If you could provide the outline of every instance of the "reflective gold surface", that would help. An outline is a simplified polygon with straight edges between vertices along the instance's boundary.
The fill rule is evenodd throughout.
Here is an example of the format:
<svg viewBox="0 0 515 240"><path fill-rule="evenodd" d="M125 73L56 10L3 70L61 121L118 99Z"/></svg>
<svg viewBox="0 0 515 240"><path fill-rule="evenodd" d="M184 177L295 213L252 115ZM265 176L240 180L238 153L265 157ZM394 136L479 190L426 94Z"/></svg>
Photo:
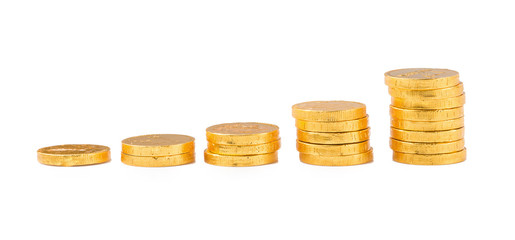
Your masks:
<svg viewBox="0 0 515 240"><path fill-rule="evenodd" d="M268 143L279 139L279 129L276 125L261 123L246 122L242 123L226 123L212 126L206 129L206 137L209 142L218 144L235 145L252 145Z"/></svg>
<svg viewBox="0 0 515 240"><path fill-rule="evenodd" d="M434 142L428 143L420 143L400 141L394 139L390 139L390 145L391 149L397 152L407 153L424 154L433 154L450 153L460 151L465 148L465 144L463 139L456 141L451 142L433 143Z"/></svg>
<svg viewBox="0 0 515 240"><path fill-rule="evenodd" d="M389 92L392 97L400 98L421 99L437 99L455 97L462 95L464 91L463 83L458 84L458 85L447 88L427 90L417 90L397 88L393 88L389 87Z"/></svg>
<svg viewBox="0 0 515 240"><path fill-rule="evenodd" d="M293 117L300 120L309 121L320 121L324 122L335 121L344 121L358 119L366 117L366 106L362 103L346 101L313 101L309 102L306 102L293 105L292 109Z"/></svg>
<svg viewBox="0 0 515 240"><path fill-rule="evenodd" d="M409 69L401 69L390 71L385 74L385 82L389 87L411 89L438 89L450 87L460 84L458 72L452 70L446 69L417 68L411 68Z"/></svg>
<svg viewBox="0 0 515 240"><path fill-rule="evenodd" d="M70 144L66 145L61 145L42 148L37 151L37 157L39 162L46 165L59 166L77 166L90 165L108 162L110 161L110 148L105 146L96 145L78 144Z"/></svg>
<svg viewBox="0 0 515 240"><path fill-rule="evenodd" d="M317 144L302 142L297 140L297 150L302 153L310 154L315 155L326 155L331 156L350 155L362 153L366 152L370 150L370 145L369 141L361 142L362 143L342 144L329 145L325 144Z"/></svg>
<svg viewBox="0 0 515 240"><path fill-rule="evenodd" d="M251 145L225 145L208 142L208 151L212 153L223 155L251 155L271 153L278 151L280 148L281 144L280 140L276 140L276 141L268 143L263 144Z"/></svg>
<svg viewBox="0 0 515 240"><path fill-rule="evenodd" d="M464 128L442 131L434 131L430 132L424 131L411 131L393 128L391 128L391 137L398 140L410 142L448 142L457 141L464 138L464 132L465 134Z"/></svg>
<svg viewBox="0 0 515 240"><path fill-rule="evenodd" d="M130 155L123 153L121 155L121 161L125 164L133 166L144 167L165 167L176 166L193 163L195 162L195 152L190 152L188 153L180 154L176 155L162 156L136 156Z"/></svg>
<svg viewBox="0 0 515 240"><path fill-rule="evenodd" d="M330 156L316 155L303 153L299 153L300 160L304 163L313 165L326 166L348 166L369 163L373 161L373 149L371 148L370 150L364 153L342 156Z"/></svg>
<svg viewBox="0 0 515 240"><path fill-rule="evenodd" d="M133 137L122 140L122 151L123 153L135 156L161 156L174 155L192 152L194 152L194 138L189 136L184 135L172 134L154 134L150 135L146 135Z"/></svg>
<svg viewBox="0 0 515 240"><path fill-rule="evenodd" d="M392 105L399 108L412 109L442 109L457 108L463 106L465 103L465 94L455 97L439 99L421 99L399 98L392 98Z"/></svg>
<svg viewBox="0 0 515 240"><path fill-rule="evenodd" d="M219 166L238 167L242 167L257 166L275 163L278 162L278 155L277 151L272 153L259 155L249 155L239 156L221 155L213 153L206 150L204 153L204 158L206 163Z"/></svg>
<svg viewBox="0 0 515 240"><path fill-rule="evenodd" d="M466 160L466 149L457 152L442 154L434 154L430 155L418 154L402 153L394 151L393 156L393 160L397 162L408 164L419 165L440 165L453 164L462 162Z"/></svg>
<svg viewBox="0 0 515 240"><path fill-rule="evenodd" d="M332 132L328 133L320 132L311 132L305 131L298 129L297 132L297 137L299 141L318 144L342 144L362 142L368 140L370 136L370 128L368 128L363 130L350 132Z"/></svg>
<svg viewBox="0 0 515 240"><path fill-rule="evenodd" d="M336 122L316 122L310 121L296 120L296 127L301 130L313 132L346 132L363 130L368 128L368 115L367 117L355 120L344 121Z"/></svg>
<svg viewBox="0 0 515 240"><path fill-rule="evenodd" d="M460 118L442 121L414 121L404 120L392 118L391 121L391 126L395 128L408 130L419 131L439 131L456 129L464 127L464 118L462 117Z"/></svg>
<svg viewBox="0 0 515 240"><path fill-rule="evenodd" d="M460 118L464 116L464 108L462 107L448 109L432 110L409 109L405 109L399 108L392 106L390 106L390 114L392 118L415 121L439 121L455 119Z"/></svg>

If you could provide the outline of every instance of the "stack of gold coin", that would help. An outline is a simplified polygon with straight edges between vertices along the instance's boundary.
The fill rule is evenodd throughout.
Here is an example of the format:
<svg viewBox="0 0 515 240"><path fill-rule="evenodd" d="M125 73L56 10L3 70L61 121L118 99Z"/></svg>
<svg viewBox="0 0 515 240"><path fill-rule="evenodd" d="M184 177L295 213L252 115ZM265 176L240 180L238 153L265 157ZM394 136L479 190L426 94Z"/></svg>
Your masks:
<svg viewBox="0 0 515 240"><path fill-rule="evenodd" d="M300 160L305 163L309 164L327 166L347 166L368 163L373 161L373 151L369 144L370 129L368 125L368 116L366 112L366 107L363 103L343 101L315 101L296 104L292 107L293 113L293 117L296 118L297 136L297 149L300 153Z"/></svg>
<svg viewBox="0 0 515 240"><path fill-rule="evenodd" d="M260 123L245 122L243 123L227 123L212 126L206 129L206 134L208 143L208 147L205 151L205 162L213 165L239 167L264 165L278 162L278 152L281 144L279 136L279 129L276 125Z"/></svg>
<svg viewBox="0 0 515 240"><path fill-rule="evenodd" d="M152 135L146 135L133 137L122 140L122 148L121 161L125 164L133 166L148 167L165 167L182 165L196 162L195 161L195 153L194 138L186 135L168 134L156 134Z"/></svg>
<svg viewBox="0 0 515 240"><path fill-rule="evenodd" d="M466 151L464 143L464 111L465 95L463 89L463 85L460 81L458 72L452 70L444 69L413 68L395 70L385 73L385 81L389 88L389 92L392 97L392 102L390 107L391 123L391 134L390 145L393 151L393 159L397 162L420 165L440 165L458 163L466 160Z"/></svg>

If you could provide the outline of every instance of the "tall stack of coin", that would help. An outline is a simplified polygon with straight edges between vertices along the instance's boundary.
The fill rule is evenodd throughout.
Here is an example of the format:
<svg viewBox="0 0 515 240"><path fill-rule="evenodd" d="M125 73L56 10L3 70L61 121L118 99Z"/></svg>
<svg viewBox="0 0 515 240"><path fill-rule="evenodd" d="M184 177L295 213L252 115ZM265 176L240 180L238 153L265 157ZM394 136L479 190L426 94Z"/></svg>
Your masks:
<svg viewBox="0 0 515 240"><path fill-rule="evenodd" d="M393 159L397 162L420 165L440 165L458 163L466 160L466 150L464 144L464 111L465 95L463 91L463 85L460 81L458 72L452 70L444 69L413 68L395 70L385 73L385 81L389 88L389 92L392 97L392 102L390 107L391 123L391 134L390 145L393 151Z"/></svg>
<svg viewBox="0 0 515 240"><path fill-rule="evenodd" d="M315 101L296 104L292 107L293 113L293 117L296 118L297 136L297 149L300 153L300 160L305 163L316 165L329 166L347 166L368 163L373 161L373 151L369 144L370 129L368 125L368 116L366 112L366 107L363 103L343 101Z"/></svg>
<svg viewBox="0 0 515 240"><path fill-rule="evenodd" d="M252 166L256 166L274 163L278 162L278 154L277 152L280 148L279 128L275 125L270 124L247 122L241 123L227 123L212 126L206 129L206 134L208 143L208 147L205 151L205 162L213 165L239 167Z"/></svg>
<svg viewBox="0 0 515 240"><path fill-rule="evenodd" d="M152 135L146 135L133 137L122 140L122 148L121 161L125 164L133 166L148 167L165 167L182 165L195 162L194 138L186 135L168 134L156 134Z"/></svg>

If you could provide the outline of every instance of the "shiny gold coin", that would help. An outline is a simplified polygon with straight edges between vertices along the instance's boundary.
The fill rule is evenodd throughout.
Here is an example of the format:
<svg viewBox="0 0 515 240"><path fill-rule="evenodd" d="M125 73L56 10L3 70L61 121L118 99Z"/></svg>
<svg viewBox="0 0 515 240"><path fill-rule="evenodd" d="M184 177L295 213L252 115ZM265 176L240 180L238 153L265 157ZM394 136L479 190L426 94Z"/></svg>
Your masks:
<svg viewBox="0 0 515 240"><path fill-rule="evenodd" d="M465 148L465 143L463 139L456 141L451 142L435 143L420 143L400 141L394 139L390 139L390 146L393 151L405 153L424 154L435 154L450 153L459 151Z"/></svg>
<svg viewBox="0 0 515 240"><path fill-rule="evenodd" d="M395 128L400 129L416 131L440 131L456 129L464 127L464 118L462 117L460 118L442 121L413 121L391 118L391 126Z"/></svg>
<svg viewBox="0 0 515 240"><path fill-rule="evenodd" d="M397 140L409 142L434 142L432 143L441 142L448 142L457 141L464 138L464 128L455 129L451 130L439 131L433 131L429 132L425 131L411 131L393 128L391 128L391 137Z"/></svg>
<svg viewBox="0 0 515 240"><path fill-rule="evenodd" d="M373 150L371 147L370 150L364 153L357 154L344 156L326 156L309 154L303 153L299 153L300 160L304 163L313 165L326 166L348 166L369 163L373 161Z"/></svg>
<svg viewBox="0 0 515 240"><path fill-rule="evenodd" d="M363 103L344 101L313 101L311 102L306 102L293 105L292 109L293 117L300 120L309 121L320 121L324 122L337 121L342 121L353 120L362 118L366 117L366 107Z"/></svg>
<svg viewBox="0 0 515 240"><path fill-rule="evenodd" d="M322 132L311 132L305 131L298 129L297 132L297 137L299 141L318 144L341 144L356 143L365 141L369 140L370 134L370 128L368 128L363 130L350 132L328 132L330 133Z"/></svg>
<svg viewBox="0 0 515 240"><path fill-rule="evenodd" d="M155 134L151 135L146 135L133 137L122 140L122 152L129 155L138 156L163 156L183 154L185 153L194 152L194 138L189 136L184 135L170 134Z"/></svg>
<svg viewBox="0 0 515 240"><path fill-rule="evenodd" d="M59 166L78 166L98 164L108 162L110 161L110 148L105 146L95 145L70 144L68 145L61 145L42 148L37 151L37 157L39 162L46 165Z"/></svg>
<svg viewBox="0 0 515 240"><path fill-rule="evenodd" d="M212 153L223 155L253 155L271 153L279 150L281 145L280 140L272 142L263 144L251 145L233 145L217 144L208 142L208 151Z"/></svg>
<svg viewBox="0 0 515 240"><path fill-rule="evenodd" d="M462 95L464 91L463 83L460 82L458 85L447 88L427 90L417 90L397 88L389 88L389 92L392 97L399 98L424 99L429 98L434 99L438 99L456 97Z"/></svg>
<svg viewBox="0 0 515 240"><path fill-rule="evenodd" d="M464 116L464 108L462 107L446 109L430 110L414 109L410 109L398 108L390 105L390 114L392 118L415 121L439 121L455 119L459 118Z"/></svg>
<svg viewBox="0 0 515 240"><path fill-rule="evenodd" d="M124 164L132 166L145 167L166 167L183 165L193 163L195 162L195 152L191 152L187 153L175 155L165 156L135 156L122 153L121 156L121 160Z"/></svg>
<svg viewBox="0 0 515 240"><path fill-rule="evenodd" d="M222 155L212 153L206 150L204 153L205 161L206 163L219 166L238 167L243 167L256 166L270 164L278 162L278 152L268 153L269 154L251 155L238 156Z"/></svg>
<svg viewBox="0 0 515 240"><path fill-rule="evenodd" d="M435 154L429 155L415 154L395 152L393 154L393 160L397 162L402 163L416 165L442 165L453 164L462 162L466 160L466 149L457 152L442 154Z"/></svg>
<svg viewBox="0 0 515 240"><path fill-rule="evenodd" d="M310 154L314 155L337 156L341 156L352 155L366 152L370 150L370 145L369 141L359 143L345 144L336 144L332 145L322 144L315 144L303 142L297 140L297 150L302 153Z"/></svg>
<svg viewBox="0 0 515 240"><path fill-rule="evenodd" d="M231 145L254 145L267 143L275 141L279 139L279 130L278 126L270 124L249 122L243 122L241 123L226 123L212 126L206 129L207 140L212 143Z"/></svg>
<svg viewBox="0 0 515 240"><path fill-rule="evenodd" d="M385 73L385 83L390 87L396 88L415 89L438 89L450 87L460 84L458 72L452 70L444 69L418 68L411 68L409 69L401 69L390 71Z"/></svg>
<svg viewBox="0 0 515 240"><path fill-rule="evenodd" d="M463 94L457 97L438 99L419 99L397 98L392 98L392 105L399 108L410 109L447 109L460 107L465 104L465 94Z"/></svg>
<svg viewBox="0 0 515 240"><path fill-rule="evenodd" d="M301 130L313 132L347 132L363 130L368 128L368 115L367 117L355 120L344 121L338 122L316 122L310 121L296 120L296 127Z"/></svg>

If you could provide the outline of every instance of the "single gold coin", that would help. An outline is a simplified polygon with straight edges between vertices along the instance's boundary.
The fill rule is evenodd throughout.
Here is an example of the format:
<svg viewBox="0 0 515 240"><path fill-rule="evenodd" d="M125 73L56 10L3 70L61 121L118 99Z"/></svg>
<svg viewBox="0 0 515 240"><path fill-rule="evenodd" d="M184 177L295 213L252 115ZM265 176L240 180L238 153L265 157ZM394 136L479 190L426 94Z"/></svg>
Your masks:
<svg viewBox="0 0 515 240"><path fill-rule="evenodd" d="M121 155L121 160L124 164L132 166L145 167L166 167L183 165L193 163L195 162L195 152L191 152L187 153L175 155L165 156L135 156L123 153Z"/></svg>
<svg viewBox="0 0 515 240"><path fill-rule="evenodd" d="M390 87L396 88L413 89L438 89L450 87L460 84L459 77L459 73L455 71L447 69L418 68L410 68L408 69L403 69L393 70L385 73L385 83Z"/></svg>
<svg viewBox="0 0 515 240"><path fill-rule="evenodd" d="M212 165L234 167L242 167L257 166L275 163L279 162L278 161L278 152L256 155L243 155L239 156L223 155L212 153L207 150L204 153L205 162Z"/></svg>
<svg viewBox="0 0 515 240"><path fill-rule="evenodd" d="M463 117L455 119L440 121L413 121L391 118L391 126L395 128L400 129L416 131L440 131L456 129L464 127L464 119Z"/></svg>
<svg viewBox="0 0 515 240"><path fill-rule="evenodd" d="M219 144L208 142L208 151L212 153L223 155L254 155L261 154L272 153L279 150L281 145L280 139L275 141L268 143L253 145L231 145Z"/></svg>
<svg viewBox="0 0 515 240"><path fill-rule="evenodd" d="M349 132L310 132L297 129L297 138L299 141L318 144L343 144L363 142L369 140L370 136L370 128L365 129L357 131Z"/></svg>
<svg viewBox="0 0 515 240"><path fill-rule="evenodd" d="M279 127L275 125L262 123L248 122L241 122L237 123L226 123L212 126L206 129L206 134L208 142L217 144L234 145L254 145L267 143L275 141L279 139Z"/></svg>
<svg viewBox="0 0 515 240"><path fill-rule="evenodd" d="M185 153L194 152L194 138L189 136L184 135L172 134L154 134L150 135L146 135L133 137L122 140L122 152L129 155L138 156L163 156L183 154Z"/></svg>
<svg viewBox="0 0 515 240"><path fill-rule="evenodd" d="M432 109L431 110L415 109L410 109L398 108L390 105L390 114L392 118L415 121L439 121L455 119L459 118L464 116L464 108L462 107L446 109L440 109L436 110Z"/></svg>
<svg viewBox="0 0 515 240"><path fill-rule="evenodd" d="M364 118L353 120L337 122L321 122L307 121L296 119L296 127L302 130L312 132L345 132L358 131L363 130L368 128L368 115Z"/></svg>
<svg viewBox="0 0 515 240"><path fill-rule="evenodd" d="M399 108L410 109L447 109L460 107L465 104L465 94L455 97L439 99L420 99L398 98L392 98L392 105Z"/></svg>
<svg viewBox="0 0 515 240"><path fill-rule="evenodd" d="M390 146L393 151L405 153L424 154L435 154L450 153L459 151L465 148L465 143L463 139L456 141L451 142L435 143L429 143L409 142L401 141L393 139L390 139Z"/></svg>
<svg viewBox="0 0 515 240"><path fill-rule="evenodd" d="M369 163L373 161L373 150L371 147L370 150L364 153L357 154L344 156L328 156L309 154L303 153L299 153L299 155L301 162L308 164L322 166L349 166Z"/></svg>
<svg viewBox="0 0 515 240"><path fill-rule="evenodd" d="M394 151L393 156L393 160L397 162L402 163L416 165L442 165L453 164L462 162L466 160L466 149L452 153L440 154L435 154L427 155L419 154L403 153Z"/></svg>
<svg viewBox="0 0 515 240"><path fill-rule="evenodd" d="M37 151L37 157L39 162L46 165L59 166L78 166L98 164L108 162L110 161L110 148L105 146L96 145L76 144L71 144L67 145L61 145L42 148Z"/></svg>
<svg viewBox="0 0 515 240"><path fill-rule="evenodd" d="M392 97L399 98L421 99L425 99L429 98L434 99L450 98L459 96L463 94L464 90L463 82L462 84L461 81L458 85L446 88L439 89L425 90L401 89L403 88L389 88L389 92Z"/></svg>
<svg viewBox="0 0 515 240"><path fill-rule="evenodd" d="M342 121L353 120L362 118L366 117L366 108L365 104L360 103L356 102L344 101L312 101L310 102L306 102L293 105L292 109L293 117L300 120L309 121L320 121L324 122L337 121Z"/></svg>
<svg viewBox="0 0 515 240"><path fill-rule="evenodd" d="M314 155L337 156L341 156L352 155L366 152L370 150L370 145L369 141L359 143L345 144L333 144L329 145L325 144L315 144L303 142L297 140L297 150L302 153L310 154Z"/></svg>
<svg viewBox="0 0 515 240"><path fill-rule="evenodd" d="M399 129L395 128L391 128L391 137L397 140L409 142L434 142L432 143L441 142L448 142L457 141L464 138L464 132L465 134L464 128L455 129L451 130L439 131L412 131Z"/></svg>

